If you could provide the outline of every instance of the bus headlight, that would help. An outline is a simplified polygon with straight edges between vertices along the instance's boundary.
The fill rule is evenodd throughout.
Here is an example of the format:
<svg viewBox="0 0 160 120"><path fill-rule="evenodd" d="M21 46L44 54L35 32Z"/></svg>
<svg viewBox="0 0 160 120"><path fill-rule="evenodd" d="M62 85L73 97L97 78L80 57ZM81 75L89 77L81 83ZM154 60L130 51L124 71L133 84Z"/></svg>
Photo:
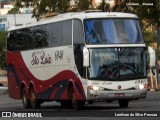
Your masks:
<svg viewBox="0 0 160 120"><path fill-rule="evenodd" d="M144 89L144 85L139 85L139 89Z"/></svg>
<svg viewBox="0 0 160 120"><path fill-rule="evenodd" d="M99 90L100 88L101 87L95 86L93 86L93 90Z"/></svg>
<svg viewBox="0 0 160 120"><path fill-rule="evenodd" d="M142 89L147 88L147 84L141 84L140 86L139 84L139 89Z"/></svg>
<svg viewBox="0 0 160 120"><path fill-rule="evenodd" d="M103 90L105 89L103 87L95 86L88 86L88 89L91 90L96 90L94 91Z"/></svg>

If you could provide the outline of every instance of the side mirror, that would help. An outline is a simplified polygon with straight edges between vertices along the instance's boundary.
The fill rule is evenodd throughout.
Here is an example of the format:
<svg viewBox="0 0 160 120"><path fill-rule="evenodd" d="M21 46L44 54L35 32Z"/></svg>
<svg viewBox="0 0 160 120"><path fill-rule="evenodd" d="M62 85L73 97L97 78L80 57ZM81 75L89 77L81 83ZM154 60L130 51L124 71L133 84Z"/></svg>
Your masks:
<svg viewBox="0 0 160 120"><path fill-rule="evenodd" d="M84 67L88 67L89 65L89 52L87 48L85 46L83 49L83 65Z"/></svg>
<svg viewBox="0 0 160 120"><path fill-rule="evenodd" d="M152 47L148 47L149 57L149 66L151 67L155 67L156 65L156 56L155 51Z"/></svg>

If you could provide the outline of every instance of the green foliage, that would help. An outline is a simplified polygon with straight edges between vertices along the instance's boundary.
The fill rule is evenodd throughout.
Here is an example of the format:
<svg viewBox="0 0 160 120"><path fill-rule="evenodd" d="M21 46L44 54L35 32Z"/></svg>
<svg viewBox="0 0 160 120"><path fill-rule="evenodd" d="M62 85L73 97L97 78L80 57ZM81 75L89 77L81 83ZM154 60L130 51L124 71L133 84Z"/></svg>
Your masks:
<svg viewBox="0 0 160 120"><path fill-rule="evenodd" d="M78 9L82 11L89 9L90 2L87 0L80 0L78 4Z"/></svg>
<svg viewBox="0 0 160 120"><path fill-rule="evenodd" d="M102 2L99 7L98 9L102 10L103 12L108 11L110 11L109 6L109 4L107 4L106 5L105 0L102 0Z"/></svg>
<svg viewBox="0 0 160 120"><path fill-rule="evenodd" d="M19 9L14 7L15 8L13 8L7 12L9 13L7 14L15 14L19 12Z"/></svg>
<svg viewBox="0 0 160 120"><path fill-rule="evenodd" d="M153 6L146 6L144 5L136 7L133 7L133 10L129 12L136 14L137 14L137 15L141 21L143 20L147 20L147 21L150 25L151 23L155 25L157 23L160 16L160 11L158 5L158 0L153 0L155 1L151 0L135 0L141 4L144 2L145 3L149 2L147 3L153 3Z"/></svg>
<svg viewBox="0 0 160 120"><path fill-rule="evenodd" d="M6 69L6 53L5 49L3 49L0 54L0 68L2 69Z"/></svg>
<svg viewBox="0 0 160 120"><path fill-rule="evenodd" d="M22 8L22 6L21 1L23 0L16 0L16 3L15 4L16 8Z"/></svg>
<svg viewBox="0 0 160 120"><path fill-rule="evenodd" d="M6 37L7 33L4 31L0 32L0 52L5 46L6 41Z"/></svg>
<svg viewBox="0 0 160 120"><path fill-rule="evenodd" d="M6 41L6 38L7 34L4 30L3 32L0 32L0 68L6 68L6 51L5 53L6 43L5 45Z"/></svg>
<svg viewBox="0 0 160 120"><path fill-rule="evenodd" d="M144 38L146 45L151 46L153 46L153 43L156 43L156 37L155 39L156 33L155 32L145 31L144 34Z"/></svg>
<svg viewBox="0 0 160 120"><path fill-rule="evenodd" d="M34 8L32 12L33 12L33 16L31 16L37 18L38 21L41 15L42 16L48 13L58 12L59 13L63 13L71 11L81 11L88 10L90 5L92 6L92 0L75 0L75 1L77 4L77 6L73 8L75 9L70 9L70 0L40 0L40 3L39 0L16 0L15 8L9 13L15 13L19 12L16 10L23 7L21 3L23 2L25 3L25 7L28 7L30 3Z"/></svg>
<svg viewBox="0 0 160 120"><path fill-rule="evenodd" d="M67 0L59 0L59 2L57 4L57 10L60 12L67 12L67 10L69 7L69 1Z"/></svg>
<svg viewBox="0 0 160 120"><path fill-rule="evenodd" d="M37 19L38 21L39 19L39 17L47 13L59 12L62 13L67 12L67 11L69 7L69 0L46 0L48 1L44 0L41 0L40 5L37 1L36 6L33 11L33 16L31 17L36 17Z"/></svg>

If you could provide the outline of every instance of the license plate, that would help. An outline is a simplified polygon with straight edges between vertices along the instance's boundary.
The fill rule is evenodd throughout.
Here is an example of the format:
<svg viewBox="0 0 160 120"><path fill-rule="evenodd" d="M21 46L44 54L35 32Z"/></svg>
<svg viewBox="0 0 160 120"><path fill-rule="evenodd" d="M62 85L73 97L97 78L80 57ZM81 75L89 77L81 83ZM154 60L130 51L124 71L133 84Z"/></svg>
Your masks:
<svg viewBox="0 0 160 120"><path fill-rule="evenodd" d="M126 95L123 93L115 93L115 97L124 97Z"/></svg>

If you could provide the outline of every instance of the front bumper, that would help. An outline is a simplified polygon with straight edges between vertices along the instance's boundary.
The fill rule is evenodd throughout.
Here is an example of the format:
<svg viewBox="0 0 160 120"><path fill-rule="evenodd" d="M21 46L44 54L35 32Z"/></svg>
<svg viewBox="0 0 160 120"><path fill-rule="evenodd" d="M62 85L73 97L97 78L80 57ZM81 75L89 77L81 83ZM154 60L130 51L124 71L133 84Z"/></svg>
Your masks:
<svg viewBox="0 0 160 120"><path fill-rule="evenodd" d="M124 90L120 91L100 91L96 90L98 91L92 90L88 90L87 96L87 100L114 100L125 99L132 100L141 99L145 99L147 95L147 89L145 88L146 89L136 90L126 90L122 91Z"/></svg>

